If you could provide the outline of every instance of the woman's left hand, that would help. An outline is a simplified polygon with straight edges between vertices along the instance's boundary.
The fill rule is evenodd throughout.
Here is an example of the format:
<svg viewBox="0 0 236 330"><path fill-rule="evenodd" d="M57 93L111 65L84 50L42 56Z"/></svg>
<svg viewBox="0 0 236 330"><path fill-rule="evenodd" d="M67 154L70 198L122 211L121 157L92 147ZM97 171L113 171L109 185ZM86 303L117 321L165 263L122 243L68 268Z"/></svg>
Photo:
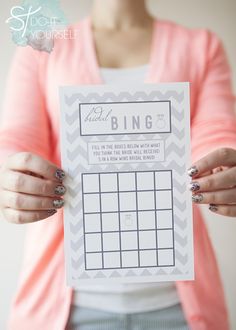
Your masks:
<svg viewBox="0 0 236 330"><path fill-rule="evenodd" d="M210 153L198 161L188 170L188 174L193 178L189 188L193 192L192 199L194 203L203 204L209 204L209 209L218 214L231 217L236 217L236 150L229 148L221 148Z"/></svg>

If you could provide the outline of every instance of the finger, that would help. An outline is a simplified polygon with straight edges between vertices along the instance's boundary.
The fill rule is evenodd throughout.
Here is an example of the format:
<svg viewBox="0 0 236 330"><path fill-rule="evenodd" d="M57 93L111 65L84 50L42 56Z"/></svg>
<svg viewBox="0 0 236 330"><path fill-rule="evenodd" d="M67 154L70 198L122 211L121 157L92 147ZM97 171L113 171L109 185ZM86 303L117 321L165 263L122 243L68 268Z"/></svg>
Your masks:
<svg viewBox="0 0 236 330"><path fill-rule="evenodd" d="M42 158L41 157L28 152L22 152L9 157L7 163L7 167L12 170L19 171L27 172L31 172L38 176L40 176L46 179L53 180L57 180L61 181L64 179L65 175L64 171L60 169L55 165L48 161Z"/></svg>
<svg viewBox="0 0 236 330"><path fill-rule="evenodd" d="M226 204L222 205L210 204L209 206L209 210L220 215L231 217L236 217L236 205L228 205Z"/></svg>
<svg viewBox="0 0 236 330"><path fill-rule="evenodd" d="M209 153L209 154L198 161L191 167L188 170L188 174L192 177L197 177L201 175L203 173L212 170L217 167L222 166L234 166L236 163L236 150L228 148L222 148Z"/></svg>
<svg viewBox="0 0 236 330"><path fill-rule="evenodd" d="M18 192L32 195L43 196L62 196L66 193L66 188L62 185L55 181L46 180L28 175L24 173L12 171L13 170L9 170L4 173L4 176L0 179L0 184L3 189L15 192Z"/></svg>
<svg viewBox="0 0 236 330"><path fill-rule="evenodd" d="M1 200L1 204L7 207L18 210L33 210L31 211L39 210L58 209L63 207L64 205L64 200L59 198L55 199L47 197L36 196L13 192L5 190L1 193L0 198Z"/></svg>
<svg viewBox="0 0 236 330"><path fill-rule="evenodd" d="M236 203L236 188L231 188L231 189L216 191L212 192L208 192L193 194L192 196L192 200L194 203L207 204L223 204Z"/></svg>
<svg viewBox="0 0 236 330"><path fill-rule="evenodd" d="M34 212L30 211L22 211L16 210L9 208L4 208L2 211L3 214L6 220L12 223L19 224L24 224L34 222L48 218L52 216L57 213L57 211L53 209L49 210L39 211Z"/></svg>
<svg viewBox="0 0 236 330"><path fill-rule="evenodd" d="M199 191L199 192L210 191L215 191L233 187L234 186L236 186L236 167L232 167L228 169L220 172L215 172L217 173L204 177L200 177L190 183L189 188L190 190L194 192Z"/></svg>

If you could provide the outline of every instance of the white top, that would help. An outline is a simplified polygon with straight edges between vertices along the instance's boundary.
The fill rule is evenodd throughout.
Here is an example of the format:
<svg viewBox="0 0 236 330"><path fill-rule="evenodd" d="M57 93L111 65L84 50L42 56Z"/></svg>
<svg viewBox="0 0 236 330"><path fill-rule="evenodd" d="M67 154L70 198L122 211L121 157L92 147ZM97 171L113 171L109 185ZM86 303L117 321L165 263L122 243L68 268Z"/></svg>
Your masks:
<svg viewBox="0 0 236 330"><path fill-rule="evenodd" d="M160 283L109 284L100 284L80 285L78 291L75 291L73 300L73 304L83 307L103 310L106 311L121 313L130 313L150 311L172 306L180 302L174 282L162 282ZM148 64L143 66L132 68L119 69L107 68L101 68L100 73L104 83L109 84L117 84L142 83L145 79L148 68Z"/></svg>

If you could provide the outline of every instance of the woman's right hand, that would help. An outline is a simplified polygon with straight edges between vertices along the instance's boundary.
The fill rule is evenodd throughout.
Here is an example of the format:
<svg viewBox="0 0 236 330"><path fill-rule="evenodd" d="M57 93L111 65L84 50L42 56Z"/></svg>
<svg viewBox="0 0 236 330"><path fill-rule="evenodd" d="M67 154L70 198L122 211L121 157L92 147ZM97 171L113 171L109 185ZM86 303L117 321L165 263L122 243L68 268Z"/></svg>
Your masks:
<svg viewBox="0 0 236 330"><path fill-rule="evenodd" d="M7 221L18 224L27 223L38 221L49 217L56 213L58 209L64 207L64 201L61 197L65 194L66 190L62 183L65 176L65 173L55 165L37 155L27 152L21 152L10 156L2 165L0 169L0 212Z"/></svg>

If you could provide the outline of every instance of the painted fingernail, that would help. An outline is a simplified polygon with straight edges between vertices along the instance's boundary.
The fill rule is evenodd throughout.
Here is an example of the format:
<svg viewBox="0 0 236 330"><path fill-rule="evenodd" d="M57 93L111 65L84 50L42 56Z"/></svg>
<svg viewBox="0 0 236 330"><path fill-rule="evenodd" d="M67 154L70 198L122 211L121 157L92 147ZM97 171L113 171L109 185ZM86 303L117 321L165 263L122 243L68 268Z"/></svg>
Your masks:
<svg viewBox="0 0 236 330"><path fill-rule="evenodd" d="M53 209L52 210L48 210L48 215L51 216L55 214L56 212L57 214L57 210Z"/></svg>
<svg viewBox="0 0 236 330"><path fill-rule="evenodd" d="M63 196L65 193L66 192L66 188L64 186L60 185L58 186L56 186L55 190L55 194L61 196Z"/></svg>
<svg viewBox="0 0 236 330"><path fill-rule="evenodd" d="M196 191L200 190L200 186L198 182L191 182L189 185L189 190L192 191Z"/></svg>
<svg viewBox="0 0 236 330"><path fill-rule="evenodd" d="M217 205L213 204L209 204L209 210L213 212L216 212L218 209Z"/></svg>
<svg viewBox="0 0 236 330"><path fill-rule="evenodd" d="M62 181L65 177L65 172L60 169L57 169L55 173L55 177L59 180Z"/></svg>
<svg viewBox="0 0 236 330"><path fill-rule="evenodd" d="M195 203L199 203L203 201L203 195L201 194L195 194L197 195L192 195L192 201Z"/></svg>
<svg viewBox="0 0 236 330"><path fill-rule="evenodd" d="M198 170L196 166L193 166L189 168L188 171L187 170L189 176L191 177L195 176L198 172Z"/></svg>
<svg viewBox="0 0 236 330"><path fill-rule="evenodd" d="M56 200L53 200L53 207L55 207L57 209L62 208L64 205L64 200L60 199Z"/></svg>

